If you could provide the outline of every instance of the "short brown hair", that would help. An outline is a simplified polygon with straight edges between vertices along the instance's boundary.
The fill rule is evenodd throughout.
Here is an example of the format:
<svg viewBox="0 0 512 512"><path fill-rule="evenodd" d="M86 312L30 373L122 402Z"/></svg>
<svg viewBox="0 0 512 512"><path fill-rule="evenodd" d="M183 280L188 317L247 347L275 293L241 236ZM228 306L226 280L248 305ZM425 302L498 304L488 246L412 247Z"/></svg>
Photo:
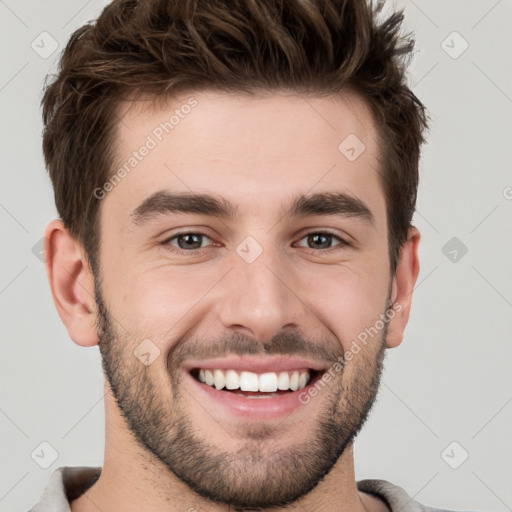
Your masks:
<svg viewBox="0 0 512 512"><path fill-rule="evenodd" d="M100 201L94 193L114 172L117 109L121 101L148 95L156 100L164 99L184 90L217 89L251 94L260 91L285 90L314 95L335 95L349 89L360 95L371 109L380 139L381 165L380 174L387 205L390 268L394 276L401 246L406 239L416 204L420 147L424 141L423 130L428 127L425 107L406 85L405 71L414 46L414 39L399 34L404 11L395 12L379 23L384 1L339 0L113 0L95 22L89 22L73 33L61 57L58 73L46 87L42 101L44 126L43 152L53 185L57 210L67 229L84 247L93 271L98 268L97 255L100 237Z"/></svg>

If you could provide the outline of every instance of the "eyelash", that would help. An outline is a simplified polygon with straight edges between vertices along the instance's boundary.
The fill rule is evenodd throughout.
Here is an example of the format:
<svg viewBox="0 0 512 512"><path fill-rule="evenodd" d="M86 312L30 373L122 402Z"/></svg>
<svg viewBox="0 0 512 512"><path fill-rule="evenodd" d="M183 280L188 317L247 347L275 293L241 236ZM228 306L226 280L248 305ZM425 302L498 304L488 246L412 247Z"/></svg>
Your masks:
<svg viewBox="0 0 512 512"><path fill-rule="evenodd" d="M161 242L162 245L168 247L172 247L170 250L179 254L193 255L201 253L210 246L204 247L197 249L187 250L171 245L170 242L180 236L187 235L199 235L211 239L206 233L199 231L184 231L173 235L173 236ZM338 240L338 244L326 249L318 249L303 247L317 253L327 254L341 248L350 246L351 244L337 235L327 230L321 231L312 231L304 234L300 240L312 235L325 235L330 236Z"/></svg>

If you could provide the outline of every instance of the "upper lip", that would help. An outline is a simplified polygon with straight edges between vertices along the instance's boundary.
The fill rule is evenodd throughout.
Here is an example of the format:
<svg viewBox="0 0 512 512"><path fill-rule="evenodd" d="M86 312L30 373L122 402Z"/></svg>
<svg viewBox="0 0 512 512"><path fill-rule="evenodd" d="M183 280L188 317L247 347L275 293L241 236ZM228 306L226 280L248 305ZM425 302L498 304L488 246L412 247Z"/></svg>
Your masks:
<svg viewBox="0 0 512 512"><path fill-rule="evenodd" d="M240 371L247 371L255 373L290 371L302 369L309 369L318 371L322 371L326 369L326 365L318 361L288 356L269 356L265 357L243 356L230 356L232 357L210 359L203 361L198 361L190 362L184 365L186 372L196 368L211 369L232 369Z"/></svg>

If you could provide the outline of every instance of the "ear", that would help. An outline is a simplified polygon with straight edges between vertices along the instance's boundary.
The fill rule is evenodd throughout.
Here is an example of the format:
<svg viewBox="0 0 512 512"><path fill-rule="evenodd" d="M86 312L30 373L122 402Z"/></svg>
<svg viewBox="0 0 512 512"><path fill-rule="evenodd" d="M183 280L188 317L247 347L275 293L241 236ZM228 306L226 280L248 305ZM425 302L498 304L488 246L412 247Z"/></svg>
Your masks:
<svg viewBox="0 0 512 512"><path fill-rule="evenodd" d="M396 272L392 282L391 302L395 305L393 307L394 315L390 317L386 343L388 348L393 348L398 346L402 342L403 334L409 318L412 299L412 295L419 271L418 247L420 239L420 232L414 227L410 227L408 237L402 246Z"/></svg>
<svg viewBox="0 0 512 512"><path fill-rule="evenodd" d="M73 341L80 346L93 346L98 344L98 339L96 325L96 306L94 298L94 281L92 272L81 244L72 237L61 220L57 219L48 224L44 232L45 244L44 248L46 270L54 302L59 315Z"/></svg>

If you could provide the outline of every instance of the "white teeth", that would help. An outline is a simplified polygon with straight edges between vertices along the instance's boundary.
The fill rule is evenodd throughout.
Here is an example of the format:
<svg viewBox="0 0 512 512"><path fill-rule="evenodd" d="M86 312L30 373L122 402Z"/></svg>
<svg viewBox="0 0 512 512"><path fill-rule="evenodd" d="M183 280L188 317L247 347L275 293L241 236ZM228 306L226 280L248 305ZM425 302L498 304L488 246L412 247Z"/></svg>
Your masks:
<svg viewBox="0 0 512 512"><path fill-rule="evenodd" d="M274 393L269 393L258 395L254 395L248 396L250 395L244 395L244 394L240 392L236 393L236 394L245 398L252 399L262 399L271 398L280 395L278 395Z"/></svg>
<svg viewBox="0 0 512 512"><path fill-rule="evenodd" d="M214 384L214 378L213 373L209 370L205 370L205 383L211 386Z"/></svg>
<svg viewBox="0 0 512 512"><path fill-rule="evenodd" d="M291 376L289 385L292 390L294 391L298 389L299 385L299 373L298 371L294 371Z"/></svg>
<svg viewBox="0 0 512 512"><path fill-rule="evenodd" d="M217 390L218 389L222 389L225 385L225 378L224 373L220 370L215 368L214 373L214 384Z"/></svg>
<svg viewBox="0 0 512 512"><path fill-rule="evenodd" d="M307 384L308 380L308 376L305 372L301 372L299 378L299 382L298 386L300 390L301 389L304 388Z"/></svg>
<svg viewBox="0 0 512 512"><path fill-rule="evenodd" d="M278 389L281 390L288 390L289 388L289 380L290 382L289 374L286 372L280 372L278 379Z"/></svg>
<svg viewBox="0 0 512 512"><path fill-rule="evenodd" d="M262 392L273 392L277 391L277 375L273 371L268 373L264 373L259 376L259 390Z"/></svg>
<svg viewBox="0 0 512 512"><path fill-rule="evenodd" d="M243 371L240 375L240 387L241 391L250 391L255 392L259 391L259 382L257 374L251 372Z"/></svg>
<svg viewBox="0 0 512 512"><path fill-rule="evenodd" d="M240 378L238 374L235 370L227 370L226 375L226 387L228 390L232 390L237 389L240 387Z"/></svg>
<svg viewBox="0 0 512 512"><path fill-rule="evenodd" d="M231 369L227 370L216 369L212 370L206 369L199 369L198 376L199 381L216 388L218 390L225 388L229 390L235 390L268 393L268 397L280 395L274 393L278 390L290 390L294 391L304 388L308 383L310 379L310 373L306 370L300 371L296 370L288 372L285 371L277 373L273 372L268 372L261 374L245 371L239 373L235 370Z"/></svg>

